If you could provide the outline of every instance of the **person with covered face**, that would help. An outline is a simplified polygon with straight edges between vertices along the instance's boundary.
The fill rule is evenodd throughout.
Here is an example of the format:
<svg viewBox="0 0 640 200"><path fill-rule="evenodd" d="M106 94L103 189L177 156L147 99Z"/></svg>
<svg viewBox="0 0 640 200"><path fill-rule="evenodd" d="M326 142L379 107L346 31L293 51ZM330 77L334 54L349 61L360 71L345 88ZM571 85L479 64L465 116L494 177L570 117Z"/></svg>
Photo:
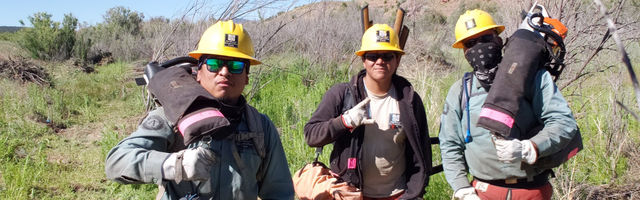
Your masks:
<svg viewBox="0 0 640 200"><path fill-rule="evenodd" d="M333 148L330 158L330 168L342 180L361 189L364 199L421 199L428 184L431 167L431 149L424 106L419 95L415 92L408 80L396 74L400 61L400 57L405 52L399 48L398 36L392 28L385 24L375 24L366 30L362 37L361 49L354 54L360 56L364 68L347 83L336 84L326 92L313 115L304 128L305 140L310 147L320 147L333 143Z"/></svg>
<svg viewBox="0 0 640 200"><path fill-rule="evenodd" d="M497 24L487 12L480 10L470 10L461 15L456 24L455 31L456 41L452 46L463 50L466 59L474 71L465 74L462 79L453 84L448 92L441 117L439 139L444 172L447 181L453 190L455 199L551 199L552 187L549 181L552 170L538 167L537 162L542 158L556 153L565 146L577 131L577 124L567 103L553 81L551 75L543 68L538 69L524 87L524 96L519 103L519 109L513 120L508 138L497 137L491 131L477 125L478 119L485 116L494 119L500 118L500 114L482 113L482 107L490 90L515 86L505 85L494 85L494 79L503 58L503 40L499 35L506 27ZM468 174L473 177L472 182L467 178ZM510 48L506 51L517 50L517 48ZM532 46L526 48L537 48Z"/></svg>

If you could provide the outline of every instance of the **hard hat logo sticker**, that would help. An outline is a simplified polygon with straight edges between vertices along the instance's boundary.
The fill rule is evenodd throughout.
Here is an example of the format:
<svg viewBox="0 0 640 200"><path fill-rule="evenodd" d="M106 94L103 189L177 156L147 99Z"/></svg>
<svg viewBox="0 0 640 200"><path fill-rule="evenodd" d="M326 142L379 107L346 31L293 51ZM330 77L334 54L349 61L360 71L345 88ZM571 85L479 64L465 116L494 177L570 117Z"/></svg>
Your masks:
<svg viewBox="0 0 640 200"><path fill-rule="evenodd" d="M229 47L239 48L238 47L238 37L237 35L229 34L225 34L225 41L224 46Z"/></svg>
<svg viewBox="0 0 640 200"><path fill-rule="evenodd" d="M467 30L471 29L476 27L475 19L472 19L465 22L465 23Z"/></svg>
<svg viewBox="0 0 640 200"><path fill-rule="evenodd" d="M376 42L390 42L390 35L389 31L385 30L377 30L376 33Z"/></svg>

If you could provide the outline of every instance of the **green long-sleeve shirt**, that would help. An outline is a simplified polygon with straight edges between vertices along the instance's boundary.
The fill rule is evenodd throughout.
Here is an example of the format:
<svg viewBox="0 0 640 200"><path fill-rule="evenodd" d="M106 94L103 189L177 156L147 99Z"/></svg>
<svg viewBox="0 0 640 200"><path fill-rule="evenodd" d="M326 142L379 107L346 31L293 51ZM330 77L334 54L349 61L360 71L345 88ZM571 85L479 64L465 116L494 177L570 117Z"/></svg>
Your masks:
<svg viewBox="0 0 640 200"><path fill-rule="evenodd" d="M446 179L454 191L462 188L471 186L467 178L467 173L484 180L497 180L511 178L530 178L540 173L545 169L538 169L533 166L525 165L521 170L521 163L504 163L498 160L495 147L491 139L491 135L488 130L475 126L484 102L488 94L474 76L470 89L469 102L471 143L465 143L465 139L467 127L467 113L460 104L466 104L465 99L461 99L462 80L456 82L449 90L441 117L440 131L439 135L442 160ZM533 83L525 92L528 96L525 100L520 102L520 109L515 118L515 123L511 131L511 136L521 140L528 139L536 144L539 153L538 158L553 154L565 147L578 130L576 122L568 105L549 74L546 70L539 70ZM545 126L538 134L530 133L532 129L541 124Z"/></svg>
<svg viewBox="0 0 640 200"><path fill-rule="evenodd" d="M293 199L294 192L290 173L283 148L277 131L272 122L264 115L260 114L256 124L262 127L263 133L259 135L264 137L265 156L263 160L251 140L215 140L210 143L211 150L215 152L217 160L211 170L211 178L207 181L202 182L192 181L183 181L178 184L174 181L163 180L162 164L171 153L172 147L178 140L178 133L173 132L173 127L167 120L161 107L151 112L131 135L123 140L109 152L105 166L107 178L126 184L135 183L154 183L164 185L166 190L162 199L178 199L190 193L197 193L201 199L255 199L259 197L263 199ZM238 126L238 132L249 132L246 114ZM235 145L244 167L239 166L232 153Z"/></svg>

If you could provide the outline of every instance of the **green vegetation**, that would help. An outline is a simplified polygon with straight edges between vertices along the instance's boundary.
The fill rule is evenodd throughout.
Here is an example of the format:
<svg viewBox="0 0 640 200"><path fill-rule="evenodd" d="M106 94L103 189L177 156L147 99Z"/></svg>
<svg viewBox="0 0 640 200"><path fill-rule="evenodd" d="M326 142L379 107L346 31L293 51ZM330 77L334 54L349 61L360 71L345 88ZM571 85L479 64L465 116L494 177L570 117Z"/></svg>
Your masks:
<svg viewBox="0 0 640 200"><path fill-rule="evenodd" d="M47 69L53 71L55 88L41 87L35 84L18 84L4 79L0 82L1 98L0 109L3 113L0 117L0 159L0 199L38 199L52 197L67 199L100 197L106 190L117 192L120 186L104 182L103 162L106 152L100 145L105 143L99 141L105 131L108 140L109 133L123 129L132 130L136 125L128 121L136 118L122 119L122 116L139 116L143 111L141 99L137 95L139 90L130 79L131 67L123 62L97 68L97 73L88 75L61 65L53 66ZM101 198L110 199L106 195Z"/></svg>
<svg viewBox="0 0 640 200"><path fill-rule="evenodd" d="M64 60L70 58L75 42L75 29L77 28L78 20L71 14L65 14L65 16L62 23L52 21L51 19L52 15L40 12L29 17L29 21L33 27L20 30L22 38L19 40L22 47L29 51L32 57L47 60Z"/></svg>
<svg viewBox="0 0 640 200"><path fill-rule="evenodd" d="M122 185L106 179L104 172L104 160L109 150L136 129L138 122L145 114L141 87L135 86L133 79L149 57L160 58L182 55L193 49L201 32L211 21L189 22L158 18L146 21L141 13L117 6L104 14L105 22L77 30L77 20L69 13L61 23L52 21L47 13L36 13L28 19L34 27L11 33L0 33L0 59L28 55L40 59L33 61L51 75L52 85L47 87L0 78L0 199L153 199L157 191L156 185ZM258 22L248 21L244 23L251 35L263 64L251 68L250 82L244 92L252 105L269 116L279 130L292 173L314 158L314 150L305 144L302 128L315 110L326 90L336 83L348 81L362 67L352 52L359 47L359 13L353 2L338 2L336 12L319 18L313 13L284 19L288 26L280 27L279 15ZM568 35L573 43L568 44L571 59L558 85L562 85L575 76L585 75L561 92L569 102L583 135L585 149L569 162L555 170L556 178L552 179L555 199L583 199L596 189L623 188L640 182L640 150L636 150L640 143L640 124L615 102L619 101L637 112L635 96L623 65L609 58L620 56L610 44L580 73L578 68L595 46L585 39L600 40L603 33L585 32L602 28L594 22L575 18L576 35ZM497 22L514 15L503 8L515 4L499 5L494 2L461 2L444 14L439 6L425 6L425 13L405 19L412 32L398 73L408 78L423 100L428 119L430 137L437 137L444 99L451 85L470 69L460 50L451 48L455 20L465 9L482 8L495 15ZM113 53L116 63L97 67L95 72L87 73L65 61L69 56L83 60L102 52ZM425 199L450 199L452 192L441 173L432 176ZM627 36L626 46L633 63L639 63L640 43ZM438 145L433 145L433 165L441 164ZM616 23L624 24L629 16L640 12L624 12ZM331 145L325 148L320 160L327 163ZM372 7L372 16L385 9ZM635 1L631 1L635 7L620 7L624 9L638 8ZM584 16L567 13L567 17ZM636 28L636 22L625 24Z"/></svg>
<svg viewBox="0 0 640 200"><path fill-rule="evenodd" d="M104 22L93 26L84 28L78 32L79 38L83 38L84 44L90 47L95 46L99 48L88 49L86 54L91 55L95 55L101 52L109 52L113 53L114 57L119 60L131 61L143 57L151 48L145 44L144 37L142 33L142 23L144 18L144 14L120 6L109 9L103 16ZM152 27L157 28L168 25L164 22L162 25ZM156 37L148 34L149 37Z"/></svg>
<svg viewBox="0 0 640 200"><path fill-rule="evenodd" d="M3 91L0 107L0 127L3 132L0 136L0 198L52 198L143 199L153 198L157 190L155 185L121 185L105 179L103 170L106 154L115 144L134 130L138 120L144 115L140 88L133 84L133 66L125 63L117 63L97 68L97 73L87 74L59 65L48 68L53 74L55 88L42 88L34 84L18 84L4 80L0 84ZM269 116L279 129L292 173L313 159L313 149L305 144L302 131L304 125L328 88L335 83L346 81L357 71L349 71L347 65L336 64L325 70L310 67L305 59L290 54L265 61L270 64L252 68L252 81L247 88L248 93L259 75L258 84L261 88L253 97L250 103ZM570 163L558 170L562 173L576 168L574 179L596 184L608 184L615 175L622 176L628 168L628 158L622 155L614 161L610 155L618 148L605 145L609 137L599 132L609 124L611 105L590 104L579 113L591 113L578 119L585 138L586 149ZM414 81L416 88L426 93L422 95L428 113L430 136L437 136L439 114L443 99L450 85L459 78L456 71L444 77L436 74L423 76L425 83ZM442 173L431 177L427 199L448 199L451 191ZM586 92L582 95L593 97L584 99L607 99L607 95L602 95L597 91L607 89L607 85L601 85ZM639 124L623 113L619 113L624 119L626 132L636 132ZM439 150L436 144L433 151L434 164L438 164L440 159ZM329 146L324 152L321 161L328 162ZM576 100L571 105L575 108L582 103ZM58 132L52 127L68 127Z"/></svg>

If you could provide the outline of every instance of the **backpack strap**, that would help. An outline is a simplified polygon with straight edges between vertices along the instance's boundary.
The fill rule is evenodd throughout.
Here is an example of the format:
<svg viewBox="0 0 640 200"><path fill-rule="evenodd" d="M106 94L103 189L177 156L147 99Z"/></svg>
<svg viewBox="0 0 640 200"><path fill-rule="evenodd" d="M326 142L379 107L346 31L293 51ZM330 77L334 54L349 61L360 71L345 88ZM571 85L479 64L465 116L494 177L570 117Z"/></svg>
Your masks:
<svg viewBox="0 0 640 200"><path fill-rule="evenodd" d="M263 123L262 115L253 107L247 104L245 110L246 123L249 131L238 131L238 133L229 135L228 139L235 141L252 140L253 145L257 153L263 161L266 157L265 136L263 127ZM244 169L245 165L240 157L236 145L231 145L232 149L232 154L239 168ZM265 170L262 165L261 165L256 176L256 180L261 181L265 173Z"/></svg>
<svg viewBox="0 0 640 200"><path fill-rule="evenodd" d="M469 72L465 72L463 76L461 85L459 97L459 101L460 109L463 110L466 108L467 104L468 103L464 102L463 103L463 98L466 102L470 99L471 93L471 87L472 83L470 80L472 79L473 75L473 73ZM464 92L468 89L469 90L468 92ZM461 118L463 116L460 116L460 120Z"/></svg>
<svg viewBox="0 0 640 200"><path fill-rule="evenodd" d="M263 160L266 155L266 151L263 126L262 119L262 115L253 107L247 104L246 109L247 124L250 131L249 133L237 134L242 136L240 137L245 137L245 140L251 138L258 153Z"/></svg>

